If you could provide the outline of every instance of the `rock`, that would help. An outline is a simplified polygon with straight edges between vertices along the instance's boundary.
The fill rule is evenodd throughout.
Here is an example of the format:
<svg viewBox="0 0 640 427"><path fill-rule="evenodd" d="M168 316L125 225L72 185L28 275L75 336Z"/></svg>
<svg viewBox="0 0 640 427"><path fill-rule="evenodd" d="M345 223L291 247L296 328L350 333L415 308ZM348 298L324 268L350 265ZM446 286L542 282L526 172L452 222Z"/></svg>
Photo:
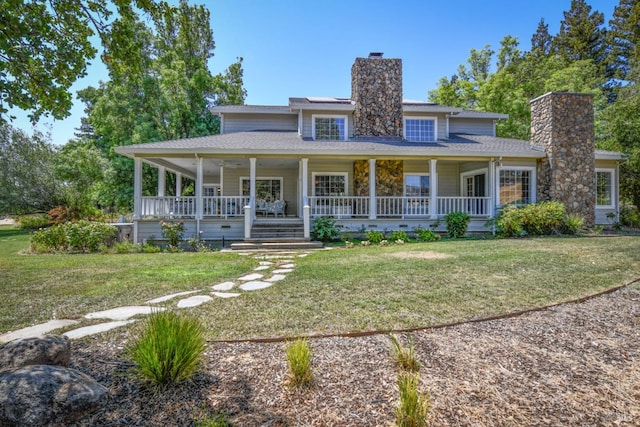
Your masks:
<svg viewBox="0 0 640 427"><path fill-rule="evenodd" d="M82 418L100 406L107 397L107 388L98 383L90 377L76 370L59 366L37 365L32 365L10 370L0 373L0 426L33 426L64 425Z"/></svg>
<svg viewBox="0 0 640 427"><path fill-rule="evenodd" d="M65 367L69 365L70 357L70 339L64 336L52 335L45 335L37 337L18 339L11 341L0 346L0 372L9 369L32 365L56 365Z"/></svg>

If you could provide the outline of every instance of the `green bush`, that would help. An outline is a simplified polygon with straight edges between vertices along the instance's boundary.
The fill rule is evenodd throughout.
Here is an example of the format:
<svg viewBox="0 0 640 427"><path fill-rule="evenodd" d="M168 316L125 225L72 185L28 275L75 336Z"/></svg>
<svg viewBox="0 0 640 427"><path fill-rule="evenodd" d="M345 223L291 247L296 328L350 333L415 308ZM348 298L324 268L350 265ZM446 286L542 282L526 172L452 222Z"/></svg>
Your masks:
<svg viewBox="0 0 640 427"><path fill-rule="evenodd" d="M401 231L392 231L391 234L390 239L392 242L396 242L400 240L400 241L407 242L409 241L409 237L405 231L399 230Z"/></svg>
<svg viewBox="0 0 640 427"><path fill-rule="evenodd" d="M418 372L421 366L415 355L414 345L412 340L410 340L408 349L402 345L394 334L390 334L392 357L400 368L405 371L412 372Z"/></svg>
<svg viewBox="0 0 640 427"><path fill-rule="evenodd" d="M630 227L636 228L640 228L640 212L637 207L629 206L622 206L620 210L619 219L620 217L620 223L625 226Z"/></svg>
<svg viewBox="0 0 640 427"><path fill-rule="evenodd" d="M456 211L451 212L445 216L445 220L449 237L454 238L461 238L466 234L471 218L470 214L466 212Z"/></svg>
<svg viewBox="0 0 640 427"><path fill-rule="evenodd" d="M584 219L582 216L575 214L570 214L565 216L561 229L563 234L572 235L576 235L580 233L584 226Z"/></svg>
<svg viewBox="0 0 640 427"><path fill-rule="evenodd" d="M429 395L419 393L418 389L419 375L406 372L401 372L398 377L398 386L400 394L400 400L396 410L396 425L399 427L418 427L427 426L427 416L430 405Z"/></svg>
<svg viewBox="0 0 640 427"><path fill-rule="evenodd" d="M415 231L416 237L420 240L424 242L428 242L440 240L441 236L432 230L430 229L425 229L421 227L418 227Z"/></svg>
<svg viewBox="0 0 640 427"><path fill-rule="evenodd" d="M335 220L330 217L321 217L314 220L313 226L311 232L313 239L318 241L327 242L336 240L340 238L340 230L335 224Z"/></svg>
<svg viewBox="0 0 640 427"><path fill-rule="evenodd" d="M113 245L113 251L118 254L135 253L141 252L142 249L141 246L128 241L122 241L124 242L119 242Z"/></svg>
<svg viewBox="0 0 640 427"><path fill-rule="evenodd" d="M82 220L77 222L60 224L44 229L39 230L31 234L31 249L37 252L72 251L80 251L84 253L95 252L100 250L101 245L111 246L115 240L116 233L117 231L115 227L105 223L93 222Z"/></svg>
<svg viewBox="0 0 640 427"><path fill-rule="evenodd" d="M140 337L129 350L132 359L137 365L136 370L139 375L157 385L176 383L189 378L199 369L202 355L205 349L204 329L197 318L185 315L181 316L171 311L156 311L149 316L143 331Z"/></svg>
<svg viewBox="0 0 640 427"><path fill-rule="evenodd" d="M160 221L161 229L161 234L163 238L167 239L169 246L173 248L177 248L179 243L183 238L185 231L185 229L183 221L174 222L170 222Z"/></svg>
<svg viewBox="0 0 640 427"><path fill-rule="evenodd" d="M142 247L142 252L145 253L157 253L161 252L161 248L158 246L151 243L145 243Z"/></svg>
<svg viewBox="0 0 640 427"><path fill-rule="evenodd" d="M27 215L19 217L18 220L20 228L28 230L35 230L47 227L51 225L48 215L44 214L40 215Z"/></svg>
<svg viewBox="0 0 640 427"><path fill-rule="evenodd" d="M568 219L565 207L562 203L555 201L546 201L519 207L514 205L506 206L499 215L496 220L497 231L499 235L511 237L525 235L548 235L562 233L563 230L572 231L575 227L577 218ZM566 224L568 220L573 224Z"/></svg>
<svg viewBox="0 0 640 427"><path fill-rule="evenodd" d="M290 385L294 387L305 387L311 385L313 381L313 376L311 368L312 364L311 363L312 356L310 348L306 339L296 339L287 345L285 349L289 367L290 379Z"/></svg>
<svg viewBox="0 0 640 427"><path fill-rule="evenodd" d="M365 235L368 241L372 244L380 244L385 238L384 233L380 231L373 230L365 231Z"/></svg>

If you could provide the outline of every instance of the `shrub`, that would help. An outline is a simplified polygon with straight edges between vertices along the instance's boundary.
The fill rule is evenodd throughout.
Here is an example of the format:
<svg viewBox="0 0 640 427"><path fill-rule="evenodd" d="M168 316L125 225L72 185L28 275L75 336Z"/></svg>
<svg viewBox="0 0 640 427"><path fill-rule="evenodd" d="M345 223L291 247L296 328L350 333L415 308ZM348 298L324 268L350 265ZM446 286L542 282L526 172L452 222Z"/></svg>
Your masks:
<svg viewBox="0 0 640 427"><path fill-rule="evenodd" d="M314 220L313 227L311 231L311 234L314 240L325 242L333 241L340 238L340 232L339 228L335 224L335 220L330 217L321 217Z"/></svg>
<svg viewBox="0 0 640 427"><path fill-rule="evenodd" d="M447 232L450 238L461 238L466 234L471 218L470 214L466 212L456 211L451 212L445 216L445 220L447 227Z"/></svg>
<svg viewBox="0 0 640 427"><path fill-rule="evenodd" d="M204 329L199 321L194 317L184 315L180 316L171 311L156 311L149 316L143 331L140 337L129 350L132 359L137 365L136 370L139 375L157 385L176 383L191 377L200 367L201 356L205 349Z"/></svg>
<svg viewBox="0 0 640 427"><path fill-rule="evenodd" d="M157 253L161 252L161 248L159 246L149 243L145 243L142 247L142 252L145 253Z"/></svg>
<svg viewBox="0 0 640 427"><path fill-rule="evenodd" d="M79 219L79 214L67 206L58 206L48 211L49 221L52 224L62 224L70 221Z"/></svg>
<svg viewBox="0 0 640 427"><path fill-rule="evenodd" d="M415 231L416 237L420 240L424 242L428 242L440 240L441 236L430 229L425 229L421 227L418 227Z"/></svg>
<svg viewBox="0 0 640 427"><path fill-rule="evenodd" d="M408 348L403 346L395 335L390 334L392 356L400 368L405 371L414 372L418 372L420 369L420 364L415 355L413 342L411 339Z"/></svg>
<svg viewBox="0 0 640 427"><path fill-rule="evenodd" d="M396 423L398 427L418 427L427 425L427 416L430 404L428 395L419 393L418 388L419 376L416 374L405 372L401 372L398 377L398 386L400 394L400 399L399 404L396 408Z"/></svg>
<svg viewBox="0 0 640 427"><path fill-rule="evenodd" d="M575 214L570 214L565 216L561 229L563 234L571 235L575 235L579 233L583 229L584 225L584 219L582 216Z"/></svg>
<svg viewBox="0 0 640 427"><path fill-rule="evenodd" d="M163 238L167 239L169 246L173 247L177 247L179 243L183 238L185 230L183 221L173 222L168 222L160 221L161 229L161 234Z"/></svg>
<svg viewBox="0 0 640 427"><path fill-rule="evenodd" d="M408 242L409 238L406 232L401 230L399 231L392 231L391 233L390 240L394 242L396 242L400 240L404 242Z"/></svg>
<svg viewBox="0 0 640 427"><path fill-rule="evenodd" d="M119 242L114 244L113 249L114 252L118 254L134 253L138 253L142 250L141 246L128 241L122 241L124 242Z"/></svg>
<svg viewBox="0 0 640 427"><path fill-rule="evenodd" d="M503 209L496 220L497 230L498 234L511 237L525 235L547 235L561 233L567 221L568 221L565 207L562 203L555 201L546 201L520 207L516 206L508 206ZM575 226L576 218L570 220ZM571 227L567 228L570 232Z"/></svg>
<svg viewBox="0 0 640 427"><path fill-rule="evenodd" d="M622 206L620 210L619 216L619 220L622 225L635 228L640 228L640 212L637 207L631 206Z"/></svg>
<svg viewBox="0 0 640 427"><path fill-rule="evenodd" d="M85 253L98 251L101 245L109 246L113 244L117 232L116 228L108 224L83 220L73 223L67 223L55 225L49 228L36 231L31 236L31 249L37 252L70 251L81 251Z"/></svg>
<svg viewBox="0 0 640 427"><path fill-rule="evenodd" d="M18 218L18 221L20 225L20 228L30 230L35 230L47 227L51 225L48 215L26 215Z"/></svg>
<svg viewBox="0 0 640 427"><path fill-rule="evenodd" d="M384 239L384 233L380 231L373 230L365 231L365 235L368 241L372 244L380 244Z"/></svg>
<svg viewBox="0 0 640 427"><path fill-rule="evenodd" d="M290 385L294 387L306 387L311 385L313 381L313 375L311 369L311 358L312 356L310 348L306 339L301 338L293 341L287 345L285 350L287 357L289 367L290 379Z"/></svg>
<svg viewBox="0 0 640 427"><path fill-rule="evenodd" d="M39 230L31 234L31 249L36 252L49 252L66 250L68 246L68 241L64 225L57 225L49 228Z"/></svg>

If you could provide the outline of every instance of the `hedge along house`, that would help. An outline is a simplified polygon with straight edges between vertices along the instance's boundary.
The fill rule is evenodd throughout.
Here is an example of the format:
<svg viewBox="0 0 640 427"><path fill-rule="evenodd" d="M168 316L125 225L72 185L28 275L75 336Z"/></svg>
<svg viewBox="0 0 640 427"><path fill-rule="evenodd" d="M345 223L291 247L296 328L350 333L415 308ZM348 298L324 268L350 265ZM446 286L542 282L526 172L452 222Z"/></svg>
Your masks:
<svg viewBox="0 0 640 427"><path fill-rule="evenodd" d="M378 230L410 230L435 226L445 230L440 220L449 212L464 211L471 215L470 231L490 231L486 223L504 204L529 204L544 200L559 200L569 211L583 216L588 224L607 224L607 214L618 214L618 167L623 155L594 149L593 98L586 94L551 92L532 101L532 139L528 141L495 137L495 124L508 116L402 99L402 60L388 59L375 52L367 58L356 58L352 68L352 93L350 98L290 98L287 106L234 105L213 107L221 122L221 135L117 147L116 152L134 158L134 240L161 236L159 220L184 220L187 229L185 237L200 236L207 240L277 240L284 237L308 240L314 219L325 216L333 217L345 231ZM157 195L142 195L142 162L159 169ZM181 196L179 184L184 176L195 180L195 196ZM165 181L166 173L175 173L177 186L168 196Z"/></svg>

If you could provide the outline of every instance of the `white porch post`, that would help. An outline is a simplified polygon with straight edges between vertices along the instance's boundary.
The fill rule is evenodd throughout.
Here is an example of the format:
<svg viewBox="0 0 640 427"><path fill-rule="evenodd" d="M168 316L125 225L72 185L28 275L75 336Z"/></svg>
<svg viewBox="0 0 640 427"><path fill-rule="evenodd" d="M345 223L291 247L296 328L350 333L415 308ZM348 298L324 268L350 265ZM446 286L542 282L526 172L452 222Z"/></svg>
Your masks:
<svg viewBox="0 0 640 427"><path fill-rule="evenodd" d="M311 227L310 220L310 207L308 197L308 158L301 158L301 185L302 189L301 193L302 197L302 209L303 223L304 237L308 239L310 236L310 231Z"/></svg>
<svg viewBox="0 0 640 427"><path fill-rule="evenodd" d="M489 162L488 186L489 192L488 196L490 197L488 214L492 219L495 215L496 202L495 191L495 160L492 158Z"/></svg>
<svg viewBox="0 0 640 427"><path fill-rule="evenodd" d="M255 207L256 191L256 158L250 158L250 206Z"/></svg>
<svg viewBox="0 0 640 427"><path fill-rule="evenodd" d="M203 217L203 158L196 155L197 161L196 181L195 184L196 210L195 214L198 221L198 229L199 227L199 222ZM199 233L199 228L196 232Z"/></svg>
<svg viewBox="0 0 640 427"><path fill-rule="evenodd" d="M437 163L437 159L430 159L429 173L430 175L430 198L429 205L430 203L429 211L431 219L438 219L438 186Z"/></svg>
<svg viewBox="0 0 640 427"><path fill-rule="evenodd" d="M176 197L180 197L181 196L182 178L182 174L177 172L175 175L176 179L175 188L175 193Z"/></svg>
<svg viewBox="0 0 640 427"><path fill-rule="evenodd" d="M134 160L134 212L133 219L137 220L141 219L142 215L142 159L137 157Z"/></svg>
<svg viewBox="0 0 640 427"><path fill-rule="evenodd" d="M159 168L158 166L158 188L157 192L158 197L164 197L166 192L166 171L165 167L160 166Z"/></svg>
<svg viewBox="0 0 640 427"><path fill-rule="evenodd" d="M369 212L369 219L376 219L377 215L376 202L376 159L369 159Z"/></svg>
<svg viewBox="0 0 640 427"><path fill-rule="evenodd" d="M224 189L223 191L224 183L224 162L221 162L219 168L219 173L220 177L219 184L219 196L225 195L224 194ZM218 194L215 195L218 196Z"/></svg>

